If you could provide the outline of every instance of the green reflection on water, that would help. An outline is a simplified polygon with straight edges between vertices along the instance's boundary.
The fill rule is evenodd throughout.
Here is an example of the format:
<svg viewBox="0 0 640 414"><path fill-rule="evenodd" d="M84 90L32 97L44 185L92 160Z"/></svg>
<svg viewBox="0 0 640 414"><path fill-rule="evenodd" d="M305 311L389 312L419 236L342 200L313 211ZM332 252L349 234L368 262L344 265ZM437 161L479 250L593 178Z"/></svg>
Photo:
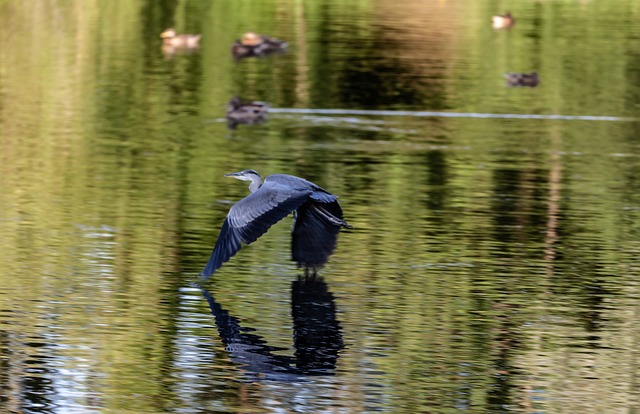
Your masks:
<svg viewBox="0 0 640 414"><path fill-rule="evenodd" d="M638 105L638 8L634 1L526 3L510 10L521 19L509 32L492 32L487 23L494 11L491 2L341 2L257 1L217 2L0 2L0 268L0 369L1 407L11 410L73 404L103 412L165 412L187 407L193 410L265 411L276 402L290 409L302 401L309 412L333 406L351 411L382 410L393 412L497 411L604 412L612 407L637 410L639 199L637 123L523 120L362 117L357 121L273 114L268 124L229 132L221 121L226 101L233 95L265 100L277 107L416 109L478 112L634 116ZM196 294L181 292L205 263L230 203L247 195L247 188L222 174L246 168L305 176L341 197L346 217L357 229L340 237L339 246L324 274L335 297L346 344L335 376L298 386L235 383L237 369L223 349L203 300ZM289 223L283 223L225 265L211 287L220 302L272 345L291 349L289 287L298 272L288 261ZM250 28L291 41L286 55L234 62L229 53L230 43ZM181 31L204 33L200 52L164 57L158 33L171 24ZM539 70L543 81L537 89L505 89L502 72Z"/></svg>

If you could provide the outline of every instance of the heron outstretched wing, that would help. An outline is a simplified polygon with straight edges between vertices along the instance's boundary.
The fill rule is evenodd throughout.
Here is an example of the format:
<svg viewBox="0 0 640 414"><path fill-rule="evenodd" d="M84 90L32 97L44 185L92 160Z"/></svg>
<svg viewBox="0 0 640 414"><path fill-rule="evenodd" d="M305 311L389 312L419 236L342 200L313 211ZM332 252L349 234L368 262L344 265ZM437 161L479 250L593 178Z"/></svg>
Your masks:
<svg viewBox="0 0 640 414"><path fill-rule="evenodd" d="M292 258L300 267L315 268L324 265L335 249L339 230L346 224L342 219L342 211L337 202L325 204L310 200L298 208L292 235L292 245L291 250Z"/></svg>
<svg viewBox="0 0 640 414"><path fill-rule="evenodd" d="M213 273L241 249L241 243L249 244L255 241L273 225L284 218L303 204L312 193L312 189L300 187L296 188L274 181L266 181L258 190L237 203L231 208L221 229L220 234L210 258L200 276L206 278L210 277Z"/></svg>

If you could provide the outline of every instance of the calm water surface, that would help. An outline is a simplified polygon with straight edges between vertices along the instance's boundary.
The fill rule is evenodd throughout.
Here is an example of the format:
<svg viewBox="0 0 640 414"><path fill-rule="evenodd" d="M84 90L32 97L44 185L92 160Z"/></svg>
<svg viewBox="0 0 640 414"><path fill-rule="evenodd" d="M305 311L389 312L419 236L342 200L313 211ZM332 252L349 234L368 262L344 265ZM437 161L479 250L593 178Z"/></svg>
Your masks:
<svg viewBox="0 0 640 414"><path fill-rule="evenodd" d="M14 413L392 412L397 413L635 413L640 411L640 125L635 121L640 103L640 9L635 0L599 1L512 2L505 6L518 18L512 30L494 31L490 15L505 12L490 1L123 1L78 1L0 3L0 411ZM353 230L341 233L337 251L316 279L305 278L290 260L290 218L225 264L204 286L196 283L231 204L248 194L247 185L222 176L246 168L302 176L337 194ZM290 41L285 55L234 61L229 52L231 42L249 29ZM225 105L233 95L266 101L275 109L265 124L226 129ZM202 47L190 53L162 53L158 34L170 25L182 32L203 34ZM506 88L503 73L538 71L542 80L537 88Z"/></svg>

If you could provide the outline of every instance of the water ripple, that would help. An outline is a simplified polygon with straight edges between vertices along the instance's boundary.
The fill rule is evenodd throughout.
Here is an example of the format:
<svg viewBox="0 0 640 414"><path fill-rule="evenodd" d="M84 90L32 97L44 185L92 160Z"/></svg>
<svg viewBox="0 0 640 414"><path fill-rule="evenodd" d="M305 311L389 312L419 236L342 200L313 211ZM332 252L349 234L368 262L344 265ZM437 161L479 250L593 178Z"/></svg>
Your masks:
<svg viewBox="0 0 640 414"><path fill-rule="evenodd" d="M416 111L394 110L371 110L349 109L317 109L295 108L270 108L269 113L287 113L310 114L333 115L362 115L385 116L403 116L426 117L478 118L495 118L520 119L570 120L601 121L618 121L631 122L638 121L638 118L607 116L577 115L553 115L531 114L507 114L485 113L466 113L435 111Z"/></svg>

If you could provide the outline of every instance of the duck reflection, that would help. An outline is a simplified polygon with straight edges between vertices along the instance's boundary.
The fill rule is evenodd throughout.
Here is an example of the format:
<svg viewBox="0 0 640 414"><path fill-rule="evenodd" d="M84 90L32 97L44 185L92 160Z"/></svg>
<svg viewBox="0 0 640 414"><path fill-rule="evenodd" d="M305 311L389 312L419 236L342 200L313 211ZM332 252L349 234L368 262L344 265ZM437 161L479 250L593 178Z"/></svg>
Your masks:
<svg viewBox="0 0 640 414"><path fill-rule="evenodd" d="M291 301L293 322L294 356L277 355L273 352L286 349L271 346L259 335L252 333L254 329L241 326L239 319L233 316L218 303L210 292L201 287L202 292L208 303L222 341L232 360L239 363L248 373L248 379L252 381L261 380L296 381L308 376L323 375L332 375L343 344L341 329L336 316L336 309L333 295L322 278L316 275L310 277L303 275L293 282L291 288Z"/></svg>

